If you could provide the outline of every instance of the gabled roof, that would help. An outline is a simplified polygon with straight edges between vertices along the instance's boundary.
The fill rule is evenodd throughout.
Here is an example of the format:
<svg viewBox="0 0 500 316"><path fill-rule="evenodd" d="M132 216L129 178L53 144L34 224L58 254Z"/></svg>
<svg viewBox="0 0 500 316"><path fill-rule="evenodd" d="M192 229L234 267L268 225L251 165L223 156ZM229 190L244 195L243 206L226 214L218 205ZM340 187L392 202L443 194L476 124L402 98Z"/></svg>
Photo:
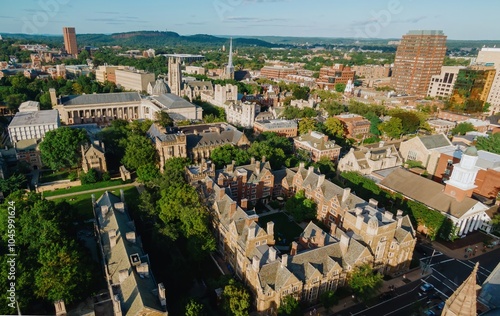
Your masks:
<svg viewBox="0 0 500 316"><path fill-rule="evenodd" d="M448 146L452 146L452 144L450 140L443 134L435 134L437 135L421 136L419 138L420 140L427 149L431 149Z"/></svg>
<svg viewBox="0 0 500 316"><path fill-rule="evenodd" d="M146 262L151 268L148 258L144 253L139 239L134 243L127 240L125 236L130 232L134 232L134 228L131 224L131 219L121 204L120 198L107 191L96 201L96 214L99 227L100 243L104 253L105 261L108 265L106 268L109 272L111 279L114 288L119 288L120 294L120 303L123 313L129 315L137 315L146 311L157 311L158 314L166 314L155 292L157 288L152 272L149 270L149 277L141 277L134 267L131 262L130 256L134 254L138 255L142 262ZM115 246L111 247L109 233L114 230L117 237ZM125 280L120 281L119 271L123 271L126 270L128 275ZM108 212L103 212L102 206L107 206ZM118 293L110 293L113 295Z"/></svg>
<svg viewBox="0 0 500 316"><path fill-rule="evenodd" d="M466 197L460 202L454 198L444 193L445 186L400 168L395 170L379 183L380 185L394 191L402 194L414 200L424 204L431 208L450 215L459 219L474 207L476 210L487 209L485 205L471 198Z"/></svg>
<svg viewBox="0 0 500 316"><path fill-rule="evenodd" d="M162 105L164 107L170 110L173 109L188 108L192 108L196 107L195 105L191 103L186 100L185 99L173 94L167 93L168 94L163 94L159 96L152 97L152 99L156 101Z"/></svg>
<svg viewBox="0 0 500 316"><path fill-rule="evenodd" d="M212 131L208 132L204 132L200 134L187 134L187 146L188 150L195 148L217 145L221 146L227 144L231 144L235 145L244 137L243 133L237 130L226 130L219 132L214 132Z"/></svg>

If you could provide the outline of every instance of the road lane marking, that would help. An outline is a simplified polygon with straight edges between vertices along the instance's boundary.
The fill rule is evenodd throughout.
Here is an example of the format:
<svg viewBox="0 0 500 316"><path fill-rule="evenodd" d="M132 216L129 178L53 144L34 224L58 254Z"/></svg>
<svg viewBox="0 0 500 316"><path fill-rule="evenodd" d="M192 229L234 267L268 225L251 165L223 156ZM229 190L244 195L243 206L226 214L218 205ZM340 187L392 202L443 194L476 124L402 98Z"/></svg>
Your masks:
<svg viewBox="0 0 500 316"><path fill-rule="evenodd" d="M434 269L433 271L444 277L444 278L452 283L456 286L458 287L459 285L449 279L449 278L438 271L437 271Z"/></svg>
<svg viewBox="0 0 500 316"><path fill-rule="evenodd" d="M460 262L466 266L472 269L474 268L474 266L470 266L463 261L462 260L458 260L456 261ZM489 275L486 274L482 272L478 269L478 271L477 272L481 274L487 278Z"/></svg>
<svg viewBox="0 0 500 316"><path fill-rule="evenodd" d="M400 310L408 307L416 303L417 302L412 302L412 303L406 305L402 307L390 312L386 314L383 314L386 316L391 314ZM427 297L424 297L417 300L418 303L419 302L427 299Z"/></svg>
<svg viewBox="0 0 500 316"><path fill-rule="evenodd" d="M449 259L436 263L430 265L431 267L435 265L442 264L440 263L444 263L455 260L457 259L452 258L450 259Z"/></svg>
<svg viewBox="0 0 500 316"><path fill-rule="evenodd" d="M484 270L490 274L491 274L491 271L485 268L480 265L479 264L479 269L483 269ZM474 265L476 264L476 263L470 260L467 260L468 262Z"/></svg>
<svg viewBox="0 0 500 316"><path fill-rule="evenodd" d="M453 289L444 283L443 280L438 279L438 278L433 275L431 275L433 278L440 282L440 284L444 285L445 286L451 290L453 292L455 292L456 289ZM441 293L441 294L445 294L443 293L434 287L436 290L437 291Z"/></svg>

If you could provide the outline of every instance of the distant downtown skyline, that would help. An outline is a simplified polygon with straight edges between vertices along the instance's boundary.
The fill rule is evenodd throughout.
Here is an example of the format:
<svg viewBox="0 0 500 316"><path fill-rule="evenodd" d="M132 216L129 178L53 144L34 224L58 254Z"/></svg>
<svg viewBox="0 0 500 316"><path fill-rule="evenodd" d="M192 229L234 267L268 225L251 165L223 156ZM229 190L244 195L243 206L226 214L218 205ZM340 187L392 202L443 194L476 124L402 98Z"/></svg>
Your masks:
<svg viewBox="0 0 500 316"><path fill-rule="evenodd" d="M194 34L229 34L245 36L265 36L333 37L386 38L399 38L409 30L418 29L436 29L443 30L449 39L464 39L499 40L497 17L500 7L498 0L484 0L477 3L453 0L386 0L382 1L366 0L359 0L354 3L343 0L316 0L312 1L294 0L191 0L177 1L161 0L142 1L52 0L30 0L28 1L9 1L3 4L0 16L0 33L62 34L62 26L75 26L77 34L90 33L112 33L143 30L173 31L183 35Z"/></svg>

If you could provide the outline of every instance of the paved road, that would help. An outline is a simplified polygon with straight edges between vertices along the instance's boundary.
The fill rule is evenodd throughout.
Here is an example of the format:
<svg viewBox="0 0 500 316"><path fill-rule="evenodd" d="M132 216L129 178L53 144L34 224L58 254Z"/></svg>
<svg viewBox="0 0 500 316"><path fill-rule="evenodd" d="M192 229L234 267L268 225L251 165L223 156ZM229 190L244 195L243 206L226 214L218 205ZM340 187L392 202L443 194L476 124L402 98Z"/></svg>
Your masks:
<svg viewBox="0 0 500 316"><path fill-rule="evenodd" d="M491 250L484 254L480 253L471 259L464 258L464 260L452 258L436 251L432 257L432 249L423 250L427 256L420 259L432 270L432 273L422 279L410 283L395 290L395 296L385 301L379 296L380 303L368 308L365 304L359 304L335 313L335 315L381 316L386 315L394 316L401 315L407 316L418 313L419 309L429 309L434 308L437 314L436 306L441 301L445 301L464 281L471 273L476 262L480 262L477 278L478 284L482 284L490 273L498 264L500 256L500 248ZM436 289L425 295L420 294L420 286L424 283L430 283Z"/></svg>
<svg viewBox="0 0 500 316"><path fill-rule="evenodd" d="M110 191L111 190L119 189L128 187L133 186L138 187L142 186L139 183L135 182L131 183L114 186L104 188L94 189L83 191L65 194L54 196L46 197L47 200L52 200L62 198L70 197L78 195L92 193L101 191L106 190Z"/></svg>

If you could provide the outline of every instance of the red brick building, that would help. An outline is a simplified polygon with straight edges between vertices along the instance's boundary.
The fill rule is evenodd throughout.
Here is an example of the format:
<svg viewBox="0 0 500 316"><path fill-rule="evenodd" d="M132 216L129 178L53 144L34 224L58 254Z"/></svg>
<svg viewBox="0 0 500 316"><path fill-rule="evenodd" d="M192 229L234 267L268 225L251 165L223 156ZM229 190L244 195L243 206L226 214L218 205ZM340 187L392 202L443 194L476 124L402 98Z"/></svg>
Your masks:
<svg viewBox="0 0 500 316"><path fill-rule="evenodd" d="M359 115L353 114L347 114L343 115L339 115L335 117L340 120L344 124L346 135L346 137L351 138L358 139L362 139L363 137L367 137L370 133L370 128L371 124L370 121Z"/></svg>
<svg viewBox="0 0 500 316"><path fill-rule="evenodd" d="M336 84L347 84L349 81L354 82L355 75L355 71L353 71L350 67L338 64L334 65L335 66L321 68L318 80L317 79L317 84L320 89L328 88L328 90L334 90Z"/></svg>

